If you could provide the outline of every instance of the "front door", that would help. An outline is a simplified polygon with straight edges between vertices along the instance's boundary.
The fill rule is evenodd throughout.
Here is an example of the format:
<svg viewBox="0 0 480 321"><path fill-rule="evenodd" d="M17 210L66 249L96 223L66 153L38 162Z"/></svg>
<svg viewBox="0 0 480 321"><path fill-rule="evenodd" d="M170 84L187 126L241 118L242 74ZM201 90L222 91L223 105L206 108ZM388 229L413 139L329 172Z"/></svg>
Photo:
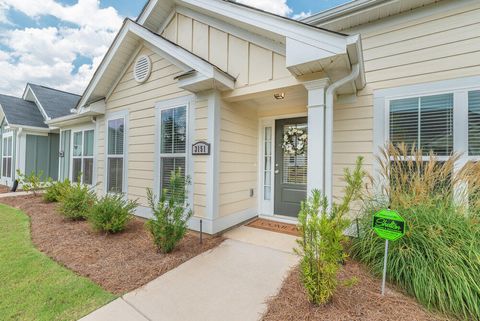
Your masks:
<svg viewBox="0 0 480 321"><path fill-rule="evenodd" d="M275 189L274 212L277 215L297 217L300 209L301 202L306 198L307 192L307 146L299 148L298 134L291 134L293 129L301 130L305 134L307 134L307 117L300 118L284 119L276 121L275 147ZM288 148L289 142L291 146Z"/></svg>

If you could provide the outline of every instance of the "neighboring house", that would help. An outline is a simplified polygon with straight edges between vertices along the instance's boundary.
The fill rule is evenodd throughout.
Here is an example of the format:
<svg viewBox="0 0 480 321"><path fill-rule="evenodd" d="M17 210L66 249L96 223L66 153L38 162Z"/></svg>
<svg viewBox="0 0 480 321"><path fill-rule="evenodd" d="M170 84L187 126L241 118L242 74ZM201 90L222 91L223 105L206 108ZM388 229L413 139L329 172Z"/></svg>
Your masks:
<svg viewBox="0 0 480 321"><path fill-rule="evenodd" d="M49 177L55 180L58 178L59 146L59 131L46 125L45 121L71 114L71 109L77 105L80 96L33 84L27 84L22 98L0 95L0 111L1 125L0 129L1 171L0 184L10 186L17 177L17 169L22 173L29 174L33 172L37 174L43 173L45 179Z"/></svg>
<svg viewBox="0 0 480 321"><path fill-rule="evenodd" d="M146 199L146 188L152 188L156 194L167 187L171 170L180 168L192 179L189 201L195 213L189 227L197 230L202 219L205 232L217 233L258 215L284 221L295 221L301 202L312 189L322 189L329 200L342 195L343 184L341 178L344 168L354 166L357 156L364 156L367 170L372 173L376 151L388 140L414 142L443 156L452 151L470 151L473 160L479 150L478 113L480 109L480 3L476 1L356 1L312 17L303 22L294 21L229 1L219 0L150 0L136 21L126 20L78 104L75 114L47 121L50 126L61 128L60 178L75 178L82 172L82 182L97 186L99 194L113 192L124 193L129 199L138 199L141 206L136 214L146 217L151 215ZM294 128L308 132L308 147L297 153L286 153L285 133Z"/></svg>

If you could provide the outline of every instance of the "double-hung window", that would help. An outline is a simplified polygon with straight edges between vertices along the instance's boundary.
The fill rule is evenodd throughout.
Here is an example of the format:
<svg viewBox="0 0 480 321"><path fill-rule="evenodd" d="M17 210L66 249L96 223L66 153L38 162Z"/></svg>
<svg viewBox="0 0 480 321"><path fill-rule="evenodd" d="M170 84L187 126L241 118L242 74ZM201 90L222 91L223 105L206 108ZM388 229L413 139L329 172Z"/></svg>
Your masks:
<svg viewBox="0 0 480 321"><path fill-rule="evenodd" d="M179 107L164 109L160 110L160 181L160 190L168 189L172 172L176 171L180 171L183 176L185 176L186 170L187 146L187 106L179 106Z"/></svg>
<svg viewBox="0 0 480 321"><path fill-rule="evenodd" d="M13 144L13 138L14 137L10 136L8 137L4 137L3 139L2 164L2 176L8 178L12 178L12 166Z"/></svg>
<svg viewBox="0 0 480 321"><path fill-rule="evenodd" d="M480 90L477 90L468 92L468 156L473 157L478 159L480 156Z"/></svg>
<svg viewBox="0 0 480 321"><path fill-rule="evenodd" d="M440 95L427 96L394 100L390 101L390 119L389 123L390 141L394 144L405 143L410 150L412 146L420 148L427 153L432 151L438 156L449 156L454 150L453 108L454 94L442 94Z"/></svg>
<svg viewBox="0 0 480 321"><path fill-rule="evenodd" d="M107 192L116 193L123 193L124 191L123 185L125 161L125 118L109 119L107 125L108 129L107 146Z"/></svg>
<svg viewBox="0 0 480 321"><path fill-rule="evenodd" d="M73 160L72 169L72 182L80 182L84 184L91 185L93 184L93 174L94 152L94 130L87 130L83 131L74 132L73 137L73 149L72 156Z"/></svg>

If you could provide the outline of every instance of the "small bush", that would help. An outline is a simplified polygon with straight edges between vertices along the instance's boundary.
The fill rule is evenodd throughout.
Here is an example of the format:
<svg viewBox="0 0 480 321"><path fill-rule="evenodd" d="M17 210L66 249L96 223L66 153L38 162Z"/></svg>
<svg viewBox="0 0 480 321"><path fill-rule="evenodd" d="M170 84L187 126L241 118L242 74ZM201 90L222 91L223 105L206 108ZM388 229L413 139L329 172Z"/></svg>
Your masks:
<svg viewBox="0 0 480 321"><path fill-rule="evenodd" d="M37 175L36 173L32 171L29 175L24 174L19 170L17 170L18 181L22 186L23 191L28 192L32 192L34 196L37 196L38 191L44 189L47 185L42 179L44 173L41 170Z"/></svg>
<svg viewBox="0 0 480 321"><path fill-rule="evenodd" d="M189 182L188 178L184 178L180 171L172 171L169 190L165 189L161 192L160 199L157 201L151 190L147 188L148 201L155 218L147 222L147 226L153 237L155 245L160 252L169 253L173 251L178 243L183 239L187 231L187 223L193 214L191 210L187 210L188 206L186 202L187 188Z"/></svg>
<svg viewBox="0 0 480 321"><path fill-rule="evenodd" d="M426 307L467 320L480 320L480 223L478 195L480 176L478 165L468 164L455 175L452 175L457 157L453 156L441 163L433 154L426 163L421 158L422 152L418 150L408 150L403 146L388 146L380 160L383 170L382 179L385 183L384 193L371 195L365 203L363 214L360 220L360 237L354 240L351 248L352 256L369 266L375 272L380 276L383 269L384 241L377 236L372 229L372 214L381 209L389 207L399 212L405 219L408 227L406 235L401 239L390 243L388 261L387 276L390 281L400 286ZM407 161L402 160L408 155L413 156ZM454 186L463 187L455 191Z"/></svg>
<svg viewBox="0 0 480 321"><path fill-rule="evenodd" d="M68 179L62 182L56 182L50 181L50 182L43 195L43 198L45 202L51 203L55 202L59 202L61 198L64 193L68 192L68 189L71 188L71 183Z"/></svg>
<svg viewBox="0 0 480 321"><path fill-rule="evenodd" d="M302 283L307 291L309 299L312 303L319 305L330 301L337 287L337 275L340 268L340 263L346 259L346 254L344 250L344 244L347 239L344 233L350 225L350 221L347 217L352 202L360 198L362 189L362 184L365 174L362 169L362 159L359 158L354 172L346 170L344 175L347 185L343 201L338 205L334 203L329 211L327 199L321 196L320 191L315 190L310 198L301 204L301 210L299 214L299 229L302 237L298 242L300 248L295 251L302 256L300 267Z"/></svg>
<svg viewBox="0 0 480 321"><path fill-rule="evenodd" d="M99 200L94 204L88 217L88 219L94 229L98 231L103 231L109 233L118 233L124 231L128 222L132 219L134 210L136 209L138 205L136 201L125 200L123 195L119 194L114 195L107 195Z"/></svg>
<svg viewBox="0 0 480 321"><path fill-rule="evenodd" d="M71 220L82 220L87 218L90 211L96 200L96 196L93 190L87 186L80 183L76 183L62 193L60 200L59 212L65 217Z"/></svg>

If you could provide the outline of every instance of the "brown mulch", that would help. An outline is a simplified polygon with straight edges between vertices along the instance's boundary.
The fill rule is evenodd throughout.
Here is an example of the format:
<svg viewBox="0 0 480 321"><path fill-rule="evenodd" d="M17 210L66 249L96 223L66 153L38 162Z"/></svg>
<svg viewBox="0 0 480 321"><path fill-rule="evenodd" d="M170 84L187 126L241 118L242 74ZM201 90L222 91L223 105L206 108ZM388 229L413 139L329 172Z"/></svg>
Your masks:
<svg viewBox="0 0 480 321"><path fill-rule="evenodd" d="M356 276L358 283L352 286L340 285L330 303L320 307L310 304L300 280L298 267L293 269L285 281L279 294L270 300L267 313L263 317L262 321L444 321L449 319L431 313L427 311L417 303L414 299L394 290L388 289L384 298L380 293L381 280L373 278L367 270L360 264L349 260L340 273L339 278L342 284Z"/></svg>
<svg viewBox="0 0 480 321"><path fill-rule="evenodd" d="M299 232L296 225L278 222L273 221L265 219L255 219L254 221L250 222L247 226L270 231L286 234L295 236L299 236Z"/></svg>
<svg viewBox="0 0 480 321"><path fill-rule="evenodd" d="M157 252L153 245L152 239L145 227L145 221L137 218L133 219L129 224L127 230L117 235L108 235L92 231L88 223L84 221L78 222L67 221L57 213L56 208L57 204L45 204L40 197L24 196L3 198L0 202L21 210L31 217L31 234L34 245L41 251L61 264L81 275L89 278L108 291L119 295L142 286L161 275L203 252L212 249L224 240L220 237L204 237L203 244L199 244L199 235L190 231L174 252L166 255Z"/></svg>

